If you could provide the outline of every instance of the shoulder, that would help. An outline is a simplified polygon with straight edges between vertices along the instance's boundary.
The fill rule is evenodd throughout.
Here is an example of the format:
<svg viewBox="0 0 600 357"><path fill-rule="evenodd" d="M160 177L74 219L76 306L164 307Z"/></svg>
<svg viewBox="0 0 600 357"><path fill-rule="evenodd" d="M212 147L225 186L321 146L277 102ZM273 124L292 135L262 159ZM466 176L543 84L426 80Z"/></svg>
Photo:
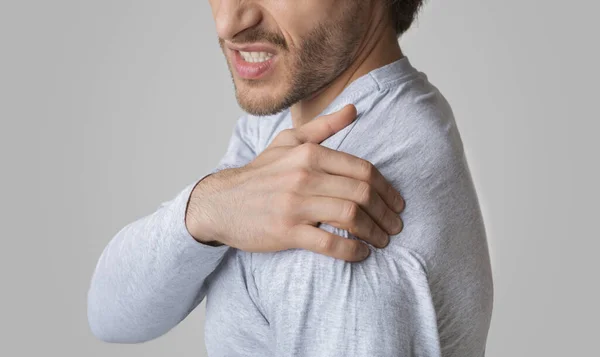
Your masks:
<svg viewBox="0 0 600 357"><path fill-rule="evenodd" d="M362 158L374 164L386 178L402 195L406 202L406 208L401 215L405 225L403 231L391 238L391 242L387 249L393 253L394 245L417 252L430 264L458 259L469 254L486 253L486 238L478 200L464 152L461 137L451 107L437 88L429 82L424 74L420 73L398 84L388 83L373 94L375 99L358 105L360 117L340 146L340 150Z"/></svg>
<svg viewBox="0 0 600 357"><path fill-rule="evenodd" d="M386 83L377 91L356 104L359 114L355 124L345 137L339 148L373 163L381 170L389 170L389 179L402 178L410 181L429 178L434 174L441 175L450 181L456 179L455 173L460 170L465 170L467 166L462 139L450 104L438 89L430 83L425 75L421 72L397 84L393 82Z"/></svg>

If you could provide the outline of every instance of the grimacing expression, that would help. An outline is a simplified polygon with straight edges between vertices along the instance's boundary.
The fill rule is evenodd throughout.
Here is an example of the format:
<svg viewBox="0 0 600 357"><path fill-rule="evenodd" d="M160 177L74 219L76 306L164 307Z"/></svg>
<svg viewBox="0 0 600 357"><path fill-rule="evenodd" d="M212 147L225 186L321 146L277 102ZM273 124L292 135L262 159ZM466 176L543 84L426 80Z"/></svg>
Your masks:
<svg viewBox="0 0 600 357"><path fill-rule="evenodd" d="M215 21L219 42L227 61L235 89L236 99L243 110L254 115L268 115L275 114L312 95L328 85L353 62L369 19L364 9L370 1L362 0L209 0Z"/></svg>

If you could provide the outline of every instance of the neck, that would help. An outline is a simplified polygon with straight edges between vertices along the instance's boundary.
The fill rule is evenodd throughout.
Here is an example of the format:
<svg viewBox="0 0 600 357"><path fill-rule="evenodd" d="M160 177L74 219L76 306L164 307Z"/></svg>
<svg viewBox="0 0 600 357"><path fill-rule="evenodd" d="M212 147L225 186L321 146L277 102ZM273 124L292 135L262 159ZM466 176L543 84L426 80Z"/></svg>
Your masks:
<svg viewBox="0 0 600 357"><path fill-rule="evenodd" d="M403 56L394 30L389 25L384 28L371 30L359 50L355 60L348 68L328 85L308 98L301 100L290 107L294 129L299 127L313 119L323 111L350 83L373 70L393 62L399 59Z"/></svg>

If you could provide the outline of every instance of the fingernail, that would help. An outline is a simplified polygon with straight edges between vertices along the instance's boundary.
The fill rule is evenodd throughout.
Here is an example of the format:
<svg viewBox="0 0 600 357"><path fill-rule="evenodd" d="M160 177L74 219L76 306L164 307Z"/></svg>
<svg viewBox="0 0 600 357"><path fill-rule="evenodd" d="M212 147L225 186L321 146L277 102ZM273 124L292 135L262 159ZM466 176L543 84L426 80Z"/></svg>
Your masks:
<svg viewBox="0 0 600 357"><path fill-rule="evenodd" d="M390 237L387 233L383 233L382 240L381 238L382 246L385 247L389 244Z"/></svg>
<svg viewBox="0 0 600 357"><path fill-rule="evenodd" d="M395 231L396 231L400 232L401 231L403 227L403 223L402 219L398 216L396 216L395 225Z"/></svg>
<svg viewBox="0 0 600 357"><path fill-rule="evenodd" d="M363 259L367 257L370 253L370 250L367 244L361 243L362 247L361 248L361 255Z"/></svg>
<svg viewBox="0 0 600 357"><path fill-rule="evenodd" d="M404 201L402 197L401 196L397 196L395 202L395 211L399 213L404 207Z"/></svg>

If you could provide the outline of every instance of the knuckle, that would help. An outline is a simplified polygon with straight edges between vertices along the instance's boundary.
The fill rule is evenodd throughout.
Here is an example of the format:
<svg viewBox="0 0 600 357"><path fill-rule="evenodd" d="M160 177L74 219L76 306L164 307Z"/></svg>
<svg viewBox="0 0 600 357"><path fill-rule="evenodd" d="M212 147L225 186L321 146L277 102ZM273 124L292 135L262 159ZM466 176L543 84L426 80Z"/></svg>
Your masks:
<svg viewBox="0 0 600 357"><path fill-rule="evenodd" d="M370 162L366 160L361 160L361 171L363 174L363 176L367 182L373 182L373 180L375 176L376 169L374 165Z"/></svg>
<svg viewBox="0 0 600 357"><path fill-rule="evenodd" d="M281 212L283 215L288 216L292 215L295 213L298 206L298 196L291 192L282 192L277 196L276 207L278 207L277 211Z"/></svg>
<svg viewBox="0 0 600 357"><path fill-rule="evenodd" d="M357 190L358 200L361 204L366 205L371 202L372 198L373 198L374 192L370 184L362 181L358 184Z"/></svg>
<svg viewBox="0 0 600 357"><path fill-rule="evenodd" d="M355 222L358 215L359 208L357 204L353 202L348 202L343 205L341 215L341 220L348 223Z"/></svg>
<svg viewBox="0 0 600 357"><path fill-rule="evenodd" d="M334 239L329 235L324 235L316 240L316 247L318 251L323 252L332 252L334 249Z"/></svg>
<svg viewBox="0 0 600 357"><path fill-rule="evenodd" d="M303 168L300 168L295 170L290 173L290 177L288 177L289 182L293 188L301 188L307 185L308 185L309 182L311 178L311 171L307 169Z"/></svg>
<svg viewBox="0 0 600 357"><path fill-rule="evenodd" d="M310 164L316 159L317 151L317 144L316 144L308 142L307 143L303 143L297 147L297 155L298 155L301 162L306 164Z"/></svg>

